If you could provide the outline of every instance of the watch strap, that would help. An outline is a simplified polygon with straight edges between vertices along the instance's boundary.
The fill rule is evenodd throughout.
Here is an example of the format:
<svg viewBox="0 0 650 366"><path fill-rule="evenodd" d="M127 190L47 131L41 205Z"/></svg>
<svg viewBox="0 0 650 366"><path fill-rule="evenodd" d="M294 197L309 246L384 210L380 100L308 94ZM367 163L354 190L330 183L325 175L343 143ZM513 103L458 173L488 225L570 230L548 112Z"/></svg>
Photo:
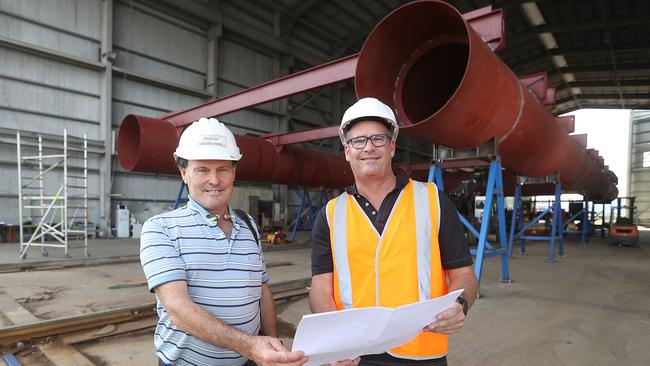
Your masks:
<svg viewBox="0 0 650 366"><path fill-rule="evenodd" d="M456 302L457 302L462 305L462 310L465 316L467 315L468 311L468 303L466 299L461 296L460 295L457 299L456 297Z"/></svg>

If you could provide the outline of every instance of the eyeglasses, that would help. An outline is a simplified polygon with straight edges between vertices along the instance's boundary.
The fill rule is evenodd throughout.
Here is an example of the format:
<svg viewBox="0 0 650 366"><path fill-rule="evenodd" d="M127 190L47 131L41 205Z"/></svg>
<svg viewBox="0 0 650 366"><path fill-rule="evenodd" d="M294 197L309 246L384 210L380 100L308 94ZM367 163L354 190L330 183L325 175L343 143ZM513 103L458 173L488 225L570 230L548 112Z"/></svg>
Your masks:
<svg viewBox="0 0 650 366"><path fill-rule="evenodd" d="M368 141L370 140L374 147L381 147L385 145L393 137L388 134L377 134L370 136L360 136L349 139L346 143L351 145L354 149L362 149L366 147Z"/></svg>

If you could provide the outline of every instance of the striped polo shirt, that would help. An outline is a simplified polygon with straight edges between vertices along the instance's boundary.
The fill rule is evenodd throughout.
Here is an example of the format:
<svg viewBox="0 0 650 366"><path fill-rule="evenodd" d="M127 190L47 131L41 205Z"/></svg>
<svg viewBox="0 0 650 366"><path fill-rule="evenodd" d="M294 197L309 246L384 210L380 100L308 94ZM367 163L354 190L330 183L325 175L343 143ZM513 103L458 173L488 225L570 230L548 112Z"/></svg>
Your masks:
<svg viewBox="0 0 650 366"><path fill-rule="evenodd" d="M225 323L247 334L258 335L261 326L260 315L261 284L268 282L268 276L260 247L246 223L231 211L233 225L231 238L227 238L207 211L190 198L187 206L151 218L142 225L140 258L150 291L162 284L173 281L186 281L190 298ZM159 318L154 337L155 353L165 364L182 365L242 365L247 360L237 353L203 341L176 327L171 321L162 304L157 300L157 311Z"/></svg>

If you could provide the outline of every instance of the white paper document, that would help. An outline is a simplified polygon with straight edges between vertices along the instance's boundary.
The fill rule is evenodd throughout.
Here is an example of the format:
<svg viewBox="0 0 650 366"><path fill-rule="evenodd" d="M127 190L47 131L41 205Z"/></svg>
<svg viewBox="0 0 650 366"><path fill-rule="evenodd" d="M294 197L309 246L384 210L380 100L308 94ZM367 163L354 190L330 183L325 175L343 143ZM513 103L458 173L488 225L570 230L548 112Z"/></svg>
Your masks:
<svg viewBox="0 0 650 366"><path fill-rule="evenodd" d="M352 309L323 313L304 315L297 328L292 347L292 351L303 351L310 360L305 366L326 364L332 362L345 359L353 359L361 355L383 353L390 349L408 342L417 336L425 326L432 322L439 313L448 308L464 290L460 289L437 298L421 302L401 306L396 308L376 307Z"/></svg>

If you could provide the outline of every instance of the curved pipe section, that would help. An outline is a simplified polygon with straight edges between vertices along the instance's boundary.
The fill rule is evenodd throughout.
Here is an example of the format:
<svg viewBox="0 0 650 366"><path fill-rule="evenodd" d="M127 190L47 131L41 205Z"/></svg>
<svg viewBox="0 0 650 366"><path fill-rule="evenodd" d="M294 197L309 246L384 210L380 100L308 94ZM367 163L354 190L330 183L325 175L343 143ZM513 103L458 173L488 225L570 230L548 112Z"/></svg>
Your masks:
<svg viewBox="0 0 650 366"><path fill-rule="evenodd" d="M355 76L355 86L358 97L374 96L393 106L404 132L451 148L467 148L478 146L492 138L496 139L504 167L516 173L531 176L545 176L559 172L563 185L569 189L591 192L611 192L611 183L604 172L596 172L584 148L572 140L564 129L547 111L545 107L533 93L524 88L515 74L498 58L454 7L441 1L425 0L408 3L392 12L379 23L367 38L360 53ZM587 171L592 171L591 180L585 178ZM603 178L607 183L600 186Z"/></svg>
<svg viewBox="0 0 650 366"><path fill-rule="evenodd" d="M342 157L310 149L290 146L277 150L273 144L266 140L250 136L234 135L243 155L237 166L237 179L244 181L264 182L299 186L341 188L350 185L353 181L353 176L348 163ZM128 115L123 121L118 134L117 146L119 163L125 170L166 174L179 174L172 156L182 130L171 122L143 116Z"/></svg>
<svg viewBox="0 0 650 366"><path fill-rule="evenodd" d="M438 1L418 1L400 7L381 21L368 37L360 53L355 80L356 91L359 97L374 95L393 106L405 132L452 148L468 148L477 146L492 138L497 137L504 167L533 177L553 174L562 159L561 152L569 140L536 97L522 86L518 78L487 46L453 6Z"/></svg>

